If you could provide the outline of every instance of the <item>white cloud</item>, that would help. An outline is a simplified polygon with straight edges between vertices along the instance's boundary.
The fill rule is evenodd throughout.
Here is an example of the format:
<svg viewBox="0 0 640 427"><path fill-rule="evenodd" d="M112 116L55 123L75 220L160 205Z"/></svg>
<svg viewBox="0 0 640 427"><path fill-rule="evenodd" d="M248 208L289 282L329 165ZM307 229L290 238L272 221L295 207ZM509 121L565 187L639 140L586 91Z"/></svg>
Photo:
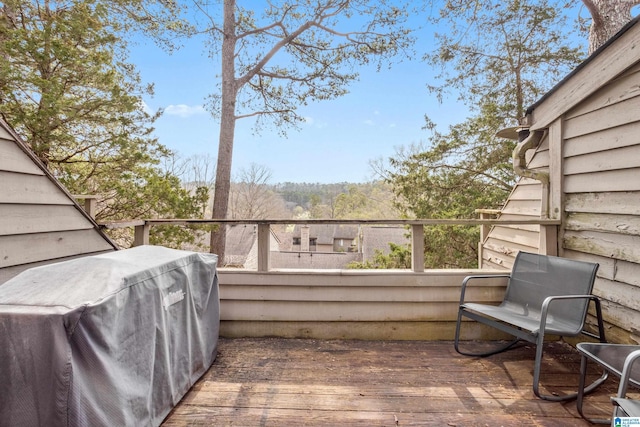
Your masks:
<svg viewBox="0 0 640 427"><path fill-rule="evenodd" d="M305 115L304 120L305 124L309 125L313 125L314 123L314 119L312 117L306 116Z"/></svg>
<svg viewBox="0 0 640 427"><path fill-rule="evenodd" d="M202 105L191 106L183 104L179 104L175 105L170 105L165 108L164 113L168 115L179 116L177 117L185 118L200 114L204 114L207 112Z"/></svg>
<svg viewBox="0 0 640 427"><path fill-rule="evenodd" d="M363 122L363 123L369 126L374 126L374 124L375 124L373 120L368 119Z"/></svg>

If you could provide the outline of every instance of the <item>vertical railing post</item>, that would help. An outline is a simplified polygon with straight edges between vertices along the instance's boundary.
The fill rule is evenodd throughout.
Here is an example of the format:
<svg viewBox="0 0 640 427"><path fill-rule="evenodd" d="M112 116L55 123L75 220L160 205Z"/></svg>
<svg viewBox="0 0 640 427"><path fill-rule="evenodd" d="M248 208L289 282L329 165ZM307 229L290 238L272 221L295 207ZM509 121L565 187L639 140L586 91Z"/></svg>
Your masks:
<svg viewBox="0 0 640 427"><path fill-rule="evenodd" d="M77 200L83 200L83 209L91 218L95 219L96 214L97 210L97 196L93 195L72 195Z"/></svg>
<svg viewBox="0 0 640 427"><path fill-rule="evenodd" d="M84 201L84 209L88 214L91 218L95 219L96 215L97 207L97 201L95 197L86 197Z"/></svg>
<svg viewBox="0 0 640 427"><path fill-rule="evenodd" d="M412 232L412 272L424 272L424 225L420 224L411 224Z"/></svg>
<svg viewBox="0 0 640 427"><path fill-rule="evenodd" d="M484 243L487 236L490 230L490 226L486 224L482 224L480 227L480 239L478 245L478 268L482 268L483 262L483 253ZM480 219L482 220L491 218L487 212L482 210L478 210L480 213Z"/></svg>
<svg viewBox="0 0 640 427"><path fill-rule="evenodd" d="M491 226L486 224L482 224L480 227L480 242L483 243L489 232ZM490 219L490 214L486 211L478 210L480 213L480 218L481 220Z"/></svg>
<svg viewBox="0 0 640 427"><path fill-rule="evenodd" d="M149 245L149 233L150 225L145 221L144 225L139 225L135 226L134 233L134 239L133 246Z"/></svg>
<svg viewBox="0 0 640 427"><path fill-rule="evenodd" d="M270 240L270 223L258 223L257 246L258 244L258 258L257 262L258 264L257 268L259 272L267 272L269 269Z"/></svg>

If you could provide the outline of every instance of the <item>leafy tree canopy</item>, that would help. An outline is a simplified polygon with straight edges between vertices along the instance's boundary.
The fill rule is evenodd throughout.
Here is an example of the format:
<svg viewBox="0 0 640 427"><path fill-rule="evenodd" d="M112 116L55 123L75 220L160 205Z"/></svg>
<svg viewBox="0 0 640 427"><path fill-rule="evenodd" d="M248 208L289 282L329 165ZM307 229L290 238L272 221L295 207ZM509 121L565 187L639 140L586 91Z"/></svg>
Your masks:
<svg viewBox="0 0 640 427"><path fill-rule="evenodd" d="M152 92L152 87L143 85L133 66L126 62L126 42L117 32L127 27L118 23L135 22L122 16L117 21L113 11L127 12L133 17L133 2L86 0L53 2L46 0L16 1L8 0L1 3L0 34L0 113L21 135L39 158L73 194L99 194L97 221L149 217L189 217L198 213L196 198L181 188L179 180L163 172L158 165L159 159L170 154L152 135L152 125L157 116L145 110L141 95Z"/></svg>
<svg viewBox="0 0 640 427"><path fill-rule="evenodd" d="M403 245L398 245L393 243L389 243L389 254L382 253L384 252L376 248L374 257L371 261L359 262L353 262L348 265L348 268L355 269L407 269L411 268L412 257L410 247Z"/></svg>
<svg viewBox="0 0 640 427"><path fill-rule="evenodd" d="M429 89L440 99L452 91L472 110L472 116L441 133L427 116L425 127L432 132L427 144L390 160L390 168L386 174L398 197L399 204L407 217L432 218L470 218L478 208L500 208L516 181L510 161L515 143L495 136L500 129L517 125L527 106L531 104L583 58L583 50L569 43L567 18L557 3L544 0L511 0L509 1L471 1L477 8L457 8L455 2L447 1L435 21L446 26L448 32L435 35L439 48L425 56L425 61L441 71L438 84L430 84ZM476 266L479 230L463 227L429 227L425 232L425 261L428 268Z"/></svg>

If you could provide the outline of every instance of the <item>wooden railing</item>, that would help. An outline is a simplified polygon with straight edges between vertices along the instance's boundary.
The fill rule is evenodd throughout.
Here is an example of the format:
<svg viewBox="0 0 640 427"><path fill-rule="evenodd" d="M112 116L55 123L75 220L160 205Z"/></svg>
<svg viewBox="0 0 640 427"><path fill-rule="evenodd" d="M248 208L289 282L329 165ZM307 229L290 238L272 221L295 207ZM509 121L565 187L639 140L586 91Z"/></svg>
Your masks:
<svg viewBox="0 0 640 427"><path fill-rule="evenodd" d="M541 253L554 253L558 244L555 238L560 221L542 220L505 220L484 218L459 220L325 220L266 219L262 220L206 220L160 219L131 221L105 225L110 228L135 227L135 245L149 243L149 229L156 225L257 224L257 269L223 268L219 270L221 318L220 335L227 337L252 337L274 336L292 338L337 339L383 339L446 340L454 337L461 282L466 275L488 275L469 297L479 302L498 303L502 300L507 280L494 274L504 273L504 268L488 267L481 269L443 269L433 270L424 268L424 247L425 227L437 225L463 225L484 228L484 234L494 225L540 225L539 249ZM270 268L270 238L270 226L285 224L311 225L318 224L403 225L411 230L412 270L354 270L301 268ZM496 331L466 327L464 339L500 339L505 337L490 334Z"/></svg>
<svg viewBox="0 0 640 427"><path fill-rule="evenodd" d="M149 231L152 226L163 225L194 225L217 224L223 225L257 224L258 263L257 269L260 273L269 271L269 241L271 225L353 224L358 225L402 225L410 227L411 231L412 265L412 272L424 272L424 227L438 225L481 226L483 240L491 226L500 225L540 225L540 253L555 255L557 242L555 237L561 221L549 219L516 220L488 219L483 215L479 219L426 219L410 220L388 219L364 220L332 219L261 219L241 220L219 219L149 219L117 222L102 225L106 228L113 228L134 227L134 246L149 244ZM489 212L479 212L483 214L496 214L497 210Z"/></svg>

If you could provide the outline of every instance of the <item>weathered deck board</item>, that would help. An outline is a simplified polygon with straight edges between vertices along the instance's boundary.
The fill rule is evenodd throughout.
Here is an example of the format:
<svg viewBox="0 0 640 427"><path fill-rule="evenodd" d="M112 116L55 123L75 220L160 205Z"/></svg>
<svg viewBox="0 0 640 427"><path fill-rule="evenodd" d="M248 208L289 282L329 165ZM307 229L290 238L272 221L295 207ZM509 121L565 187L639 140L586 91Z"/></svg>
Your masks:
<svg viewBox="0 0 640 427"><path fill-rule="evenodd" d="M221 339L217 358L212 367L194 386L164 422L164 426L416 426L589 426L577 414L575 402L561 403L543 401L534 397L531 389L534 347L527 344L511 351L486 358L465 357L456 353L451 342L399 341L334 341L256 338L250 339ZM579 357L574 349L565 344L553 343L549 347L544 365L543 385L551 392L562 393L576 388ZM611 408L608 398L616 392L616 381L611 380L586 400L585 409L590 414L608 416Z"/></svg>

